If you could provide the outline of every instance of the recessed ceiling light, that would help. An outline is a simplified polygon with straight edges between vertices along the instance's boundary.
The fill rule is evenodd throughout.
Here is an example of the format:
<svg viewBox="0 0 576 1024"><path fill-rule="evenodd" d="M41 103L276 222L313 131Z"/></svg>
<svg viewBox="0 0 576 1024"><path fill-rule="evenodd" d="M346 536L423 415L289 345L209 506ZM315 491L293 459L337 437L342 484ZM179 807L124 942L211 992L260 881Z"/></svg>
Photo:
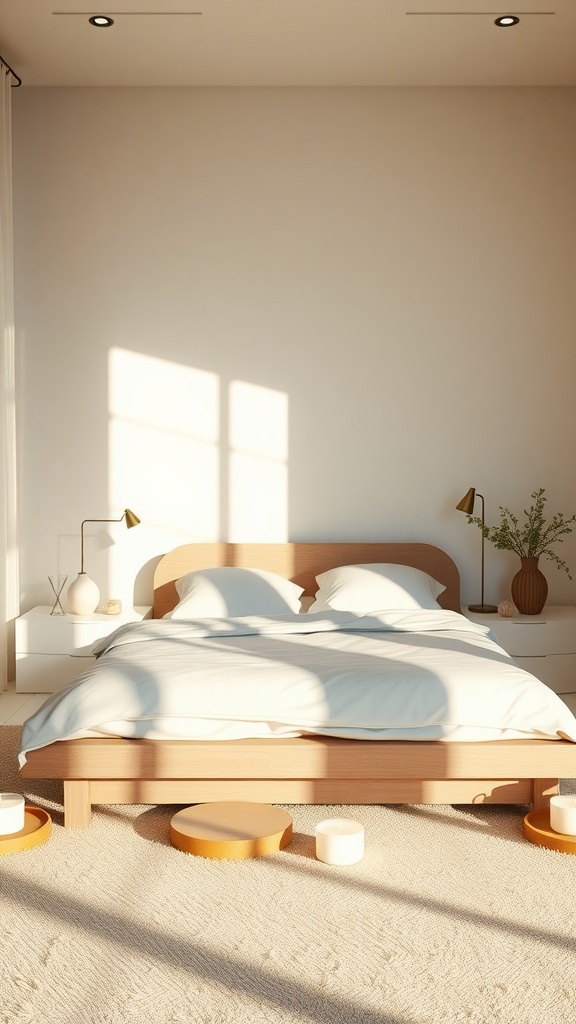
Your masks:
<svg viewBox="0 0 576 1024"><path fill-rule="evenodd" d="M495 19L495 25L499 27L507 27L515 25L519 23L520 19L516 16L508 15L510 16L502 16Z"/></svg>
<svg viewBox="0 0 576 1024"><path fill-rule="evenodd" d="M111 17L102 15L96 15L88 18L90 24L96 27L109 27L113 25L114 21Z"/></svg>

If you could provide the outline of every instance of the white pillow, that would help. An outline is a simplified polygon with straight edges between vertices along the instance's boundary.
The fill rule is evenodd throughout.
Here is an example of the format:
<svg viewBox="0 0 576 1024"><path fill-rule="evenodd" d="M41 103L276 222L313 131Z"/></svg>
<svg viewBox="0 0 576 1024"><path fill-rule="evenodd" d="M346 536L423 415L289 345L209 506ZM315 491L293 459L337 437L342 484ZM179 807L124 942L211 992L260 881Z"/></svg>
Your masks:
<svg viewBox="0 0 576 1024"><path fill-rule="evenodd" d="M343 566L330 570L316 577L319 587L315 600L309 609L309 613L330 610L342 610L360 614L393 609L434 609L440 607L436 599L446 588L426 573L413 567L389 563L377 563Z"/></svg>
<svg viewBox="0 0 576 1024"><path fill-rule="evenodd" d="M281 614L291 612L300 613L300 599L303 589L280 575L263 570L237 567L217 567L189 573L176 582L176 588L180 601L174 609L163 618L183 619L213 617L235 617L251 615Z"/></svg>

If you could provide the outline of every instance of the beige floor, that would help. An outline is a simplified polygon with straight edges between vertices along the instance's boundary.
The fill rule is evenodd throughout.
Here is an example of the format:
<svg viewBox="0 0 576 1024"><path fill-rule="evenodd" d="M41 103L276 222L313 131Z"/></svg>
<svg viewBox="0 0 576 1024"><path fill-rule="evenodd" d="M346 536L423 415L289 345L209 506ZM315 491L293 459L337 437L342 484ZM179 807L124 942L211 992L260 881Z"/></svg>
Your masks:
<svg viewBox="0 0 576 1024"><path fill-rule="evenodd" d="M21 725L47 700L50 695L46 693L41 694L17 693L15 687L15 682L10 682L6 690L0 693L0 724Z"/></svg>

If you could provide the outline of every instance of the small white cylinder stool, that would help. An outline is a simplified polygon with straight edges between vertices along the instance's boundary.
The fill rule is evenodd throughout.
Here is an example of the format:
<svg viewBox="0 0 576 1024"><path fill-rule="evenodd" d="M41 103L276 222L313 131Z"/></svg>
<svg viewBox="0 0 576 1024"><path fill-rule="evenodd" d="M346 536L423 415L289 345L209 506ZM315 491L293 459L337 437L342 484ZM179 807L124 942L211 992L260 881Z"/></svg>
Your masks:
<svg viewBox="0 0 576 1024"><path fill-rule="evenodd" d="M25 818L25 804L24 797L15 793L0 793L0 836L13 834L19 832L24 828Z"/></svg>
<svg viewBox="0 0 576 1024"><path fill-rule="evenodd" d="M325 863L337 865L355 864L364 857L364 828L361 823L350 819L326 819L318 824L315 829L316 845L316 858Z"/></svg>

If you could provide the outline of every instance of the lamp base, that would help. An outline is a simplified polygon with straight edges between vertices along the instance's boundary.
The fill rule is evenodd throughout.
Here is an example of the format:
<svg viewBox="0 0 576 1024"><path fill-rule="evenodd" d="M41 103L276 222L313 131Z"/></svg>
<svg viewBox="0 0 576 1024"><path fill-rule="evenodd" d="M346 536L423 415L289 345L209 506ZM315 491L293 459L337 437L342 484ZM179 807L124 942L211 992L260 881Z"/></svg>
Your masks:
<svg viewBox="0 0 576 1024"><path fill-rule="evenodd" d="M82 615L88 615L93 613L96 609L100 600L100 592L95 582L85 573L80 573L76 579L71 584L68 589L66 599L69 607L72 613Z"/></svg>
<svg viewBox="0 0 576 1024"><path fill-rule="evenodd" d="M484 614L490 614L498 612L498 607L488 604L481 604L477 605L468 606L468 610L469 610L475 613Z"/></svg>

